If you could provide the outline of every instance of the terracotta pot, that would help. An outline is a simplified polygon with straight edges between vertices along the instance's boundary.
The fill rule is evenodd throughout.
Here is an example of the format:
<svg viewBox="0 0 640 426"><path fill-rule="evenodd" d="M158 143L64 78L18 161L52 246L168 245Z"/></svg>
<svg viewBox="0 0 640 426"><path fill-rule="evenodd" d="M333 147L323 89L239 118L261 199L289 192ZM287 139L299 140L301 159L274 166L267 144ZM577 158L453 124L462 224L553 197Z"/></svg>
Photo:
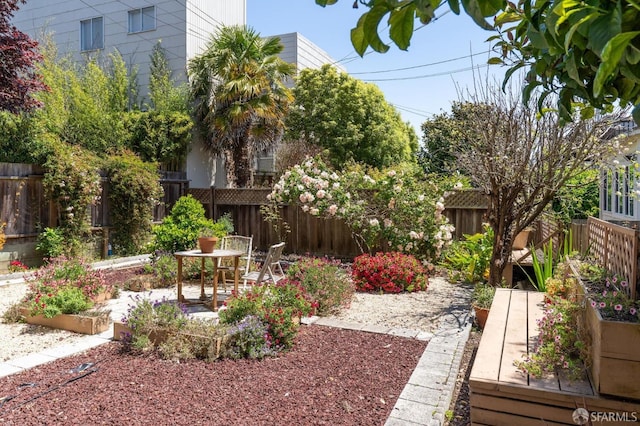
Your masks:
<svg viewBox="0 0 640 426"><path fill-rule="evenodd" d="M488 317L489 311L489 309L479 307L474 305L473 307L475 312L475 316L476 322L478 326L480 329L484 329Z"/></svg>
<svg viewBox="0 0 640 426"><path fill-rule="evenodd" d="M198 244L202 253L212 253L219 238L215 237L199 237L198 240Z"/></svg>

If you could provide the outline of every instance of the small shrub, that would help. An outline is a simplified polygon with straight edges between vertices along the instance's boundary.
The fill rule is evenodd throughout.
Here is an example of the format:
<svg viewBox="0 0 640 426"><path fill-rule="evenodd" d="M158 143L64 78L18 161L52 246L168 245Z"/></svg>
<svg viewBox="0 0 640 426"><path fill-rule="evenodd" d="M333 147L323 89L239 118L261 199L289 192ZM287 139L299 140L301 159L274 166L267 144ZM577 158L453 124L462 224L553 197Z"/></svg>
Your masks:
<svg viewBox="0 0 640 426"><path fill-rule="evenodd" d="M47 228L38 235L38 241L35 249L42 254L47 259L52 259L60 256L64 253L65 247L63 231L59 228Z"/></svg>
<svg viewBox="0 0 640 426"><path fill-rule="evenodd" d="M157 252L152 258L150 263L144 265L144 271L145 273L153 275L155 284L155 287L170 287L176 283L177 271L177 263L174 256L169 253Z"/></svg>
<svg viewBox="0 0 640 426"><path fill-rule="evenodd" d="M254 359L261 359L267 356L275 355L277 352L271 348L270 341L268 337L268 326L258 316L252 315L248 315L228 329L228 339L225 345L224 357L235 359L247 358Z"/></svg>
<svg viewBox="0 0 640 426"><path fill-rule="evenodd" d="M428 286L428 275L427 270L419 260L413 256L397 252L389 252L387 253L378 253L374 256L367 254L361 255L355 258L352 267L352 276L357 290L366 292L375 291L390 293L399 293L403 291L411 292L415 291L426 290Z"/></svg>
<svg viewBox="0 0 640 426"><path fill-rule="evenodd" d="M472 297L473 305L479 308L486 309L490 309L492 304L496 289L495 287L489 284L483 283L477 283L474 287Z"/></svg>
<svg viewBox="0 0 640 426"><path fill-rule="evenodd" d="M217 349L217 340L226 334L226 327L218 325L212 320L204 320L191 318L180 328L179 332L170 334L166 340L158 345L158 351L163 358L176 360L189 359L205 359L212 362L218 358Z"/></svg>
<svg viewBox="0 0 640 426"><path fill-rule="evenodd" d="M21 272L28 270L28 266L18 260L13 260L9 263L8 267L8 271L12 273Z"/></svg>
<svg viewBox="0 0 640 426"><path fill-rule="evenodd" d="M290 279L298 281L309 297L314 302L316 309L316 314L321 316L330 315L338 312L340 308L348 305L355 290L353 283L346 271L341 268L339 261L332 261L325 258L303 258L288 268L287 275Z"/></svg>
<svg viewBox="0 0 640 426"><path fill-rule="evenodd" d="M176 302L171 302L165 299L153 301L138 295L134 297L134 304L129 306L127 313L122 317L122 322L132 329L131 343L134 348L142 350L150 349L153 345L152 339L150 337L153 333L161 331L172 332L176 332L181 329L186 325L188 318L184 306Z"/></svg>
<svg viewBox="0 0 640 426"><path fill-rule="evenodd" d="M459 241L454 241L446 250L444 254L443 264L448 270L453 280L471 283L485 282L488 275L488 271L492 254L493 244L493 231L491 227L485 225L484 232L471 235L464 235L464 239Z"/></svg>

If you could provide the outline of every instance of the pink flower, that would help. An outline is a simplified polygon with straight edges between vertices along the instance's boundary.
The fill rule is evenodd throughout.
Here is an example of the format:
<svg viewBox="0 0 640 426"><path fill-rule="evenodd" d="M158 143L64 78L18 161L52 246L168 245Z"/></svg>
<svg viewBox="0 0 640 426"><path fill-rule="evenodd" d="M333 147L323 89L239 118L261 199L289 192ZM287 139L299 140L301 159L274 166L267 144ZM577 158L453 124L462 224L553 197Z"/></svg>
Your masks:
<svg viewBox="0 0 640 426"><path fill-rule="evenodd" d="M629 313L632 315L636 315L636 311L637 312L635 308L631 307Z"/></svg>
<svg viewBox="0 0 640 426"><path fill-rule="evenodd" d="M617 311L621 311L622 309L622 305L620 304L618 304L614 306L614 309Z"/></svg>
<svg viewBox="0 0 640 426"><path fill-rule="evenodd" d="M597 307L597 303L595 301L591 301L591 305L594 309L595 308Z"/></svg>
<svg viewBox="0 0 640 426"><path fill-rule="evenodd" d="M621 281L620 285L625 288L628 286L628 282L626 281Z"/></svg>
<svg viewBox="0 0 640 426"><path fill-rule="evenodd" d="M604 302L600 302L599 305L600 308L604 308L606 307L606 303Z"/></svg>

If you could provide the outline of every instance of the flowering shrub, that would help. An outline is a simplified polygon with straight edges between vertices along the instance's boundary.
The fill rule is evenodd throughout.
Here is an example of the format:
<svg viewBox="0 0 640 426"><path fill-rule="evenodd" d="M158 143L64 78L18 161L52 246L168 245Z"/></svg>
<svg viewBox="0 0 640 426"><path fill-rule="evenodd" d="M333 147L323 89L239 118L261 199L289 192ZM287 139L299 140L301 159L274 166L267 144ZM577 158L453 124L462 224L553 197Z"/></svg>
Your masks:
<svg viewBox="0 0 640 426"><path fill-rule="evenodd" d="M283 203L298 203L304 211L314 216L343 219L350 227L359 244L364 245L367 250L385 243L395 250L415 255L421 258L438 257L443 247L451 241L453 228L442 214L444 209L442 191L434 183L418 179L418 174L389 169L385 172L374 172L373 177L356 167L339 175L330 169L320 159L309 159L301 165L297 165L283 174L268 197L272 204L272 209Z"/></svg>
<svg viewBox="0 0 640 426"><path fill-rule="evenodd" d="M606 277L601 281L594 283L589 283L589 303L600 312L603 319L617 321L624 321L635 322L640 321L640 301L631 299L628 294L629 290L629 285L627 280L621 279L616 275Z"/></svg>
<svg viewBox="0 0 640 426"><path fill-rule="evenodd" d="M5 222L1 223L0 224L0 249L2 249L4 247L6 240L5 230L6 224Z"/></svg>
<svg viewBox="0 0 640 426"><path fill-rule="evenodd" d="M127 312L122 318L122 322L132 329L131 344L138 349L145 349L153 345L150 338L151 334L160 330L176 332L186 325L188 318L184 305L175 302L169 301L165 298L153 301L147 298L137 295L133 298L134 304L129 305Z"/></svg>
<svg viewBox="0 0 640 426"><path fill-rule="evenodd" d="M316 309L316 314L322 316L337 313L341 307L348 306L355 289L352 281L345 270L340 267L340 262L336 260L333 261L325 258L302 258L287 269L287 275L292 281L297 281L304 290L310 299L314 302Z"/></svg>
<svg viewBox="0 0 640 426"><path fill-rule="evenodd" d="M14 260L9 263L8 267L8 271L12 273L19 272L23 272L27 270L28 266L18 260Z"/></svg>
<svg viewBox="0 0 640 426"><path fill-rule="evenodd" d="M70 260L63 256L51 260L48 264L34 273L32 277L28 278L29 282L28 291L24 301L31 310L31 315L43 314L47 317L52 317L61 313L67 313L74 314L90 308L99 294L113 292L113 286L106 282L101 271L93 270L84 261L75 259Z"/></svg>
<svg viewBox="0 0 640 426"><path fill-rule="evenodd" d="M357 291L379 291L389 293L398 293L404 291L412 292L428 289L428 276L426 268L414 256L396 252L378 253L374 256L364 254L355 258L352 267L352 275Z"/></svg>
<svg viewBox="0 0 640 426"><path fill-rule="evenodd" d="M268 327L258 316L252 315L248 315L228 329L228 339L225 345L225 350L222 356L234 359L246 358L257 359L261 359L267 356L275 355L276 351L271 346L271 340L268 333Z"/></svg>
<svg viewBox="0 0 640 426"><path fill-rule="evenodd" d="M154 253L149 264L145 264L144 269L145 273L153 275L156 281L156 287L168 287L173 285L176 283L177 271L177 264L174 256L169 253L159 251Z"/></svg>
<svg viewBox="0 0 640 426"><path fill-rule="evenodd" d="M219 311L220 323L232 325L236 324L249 315L254 315L261 319L267 326L269 346L277 350L286 350L292 347L299 325L294 319L312 313L313 305L298 282L285 278L274 284L255 285L250 290L239 295L235 294L230 298L226 300L224 308Z"/></svg>
<svg viewBox="0 0 640 426"><path fill-rule="evenodd" d="M534 351L522 361L515 361L514 364L522 371L535 377L540 377L547 373L552 373L559 369L566 370L571 378L580 378L586 369L582 361L587 358L585 353L586 349L584 342L580 339L578 313L581 308L574 298L568 298L552 297L550 302L545 304L543 317L537 321L539 333Z"/></svg>

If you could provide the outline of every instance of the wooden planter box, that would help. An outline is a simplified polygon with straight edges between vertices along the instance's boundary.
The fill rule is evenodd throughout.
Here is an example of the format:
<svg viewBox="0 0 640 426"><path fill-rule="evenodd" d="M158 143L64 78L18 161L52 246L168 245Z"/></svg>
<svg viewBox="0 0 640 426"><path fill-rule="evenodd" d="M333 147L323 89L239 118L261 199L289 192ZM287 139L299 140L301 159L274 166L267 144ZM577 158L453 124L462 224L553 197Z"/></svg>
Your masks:
<svg viewBox="0 0 640 426"><path fill-rule="evenodd" d="M109 312L101 312L95 315L77 314L61 314L51 318L47 318L42 315L30 316L30 310L26 308L22 308L21 313L25 318L26 322L30 324L46 326L47 327L66 330L89 335L97 334L107 330L110 322Z"/></svg>
<svg viewBox="0 0 640 426"><path fill-rule="evenodd" d="M609 395L640 400L640 324L634 323L604 320L597 309L592 307L587 300L585 312L585 328L591 339L591 362L590 371L594 386L601 394Z"/></svg>
<svg viewBox="0 0 640 426"><path fill-rule="evenodd" d="M578 278L579 284L578 288L579 296L584 297L583 324L590 347L590 374L594 389L601 394L640 400L640 323L635 323L605 320L597 309L593 307L585 295L586 289L574 264L570 263L572 274Z"/></svg>

